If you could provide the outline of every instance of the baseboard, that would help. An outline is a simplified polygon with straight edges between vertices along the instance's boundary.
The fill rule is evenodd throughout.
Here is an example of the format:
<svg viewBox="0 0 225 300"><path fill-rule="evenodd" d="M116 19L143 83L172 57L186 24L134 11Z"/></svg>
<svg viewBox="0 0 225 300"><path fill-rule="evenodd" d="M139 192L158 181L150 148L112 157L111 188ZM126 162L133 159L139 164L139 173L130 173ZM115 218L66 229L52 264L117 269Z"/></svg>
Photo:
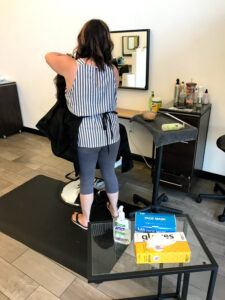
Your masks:
<svg viewBox="0 0 225 300"><path fill-rule="evenodd" d="M194 173L195 176L205 179L212 180L212 181L224 183L225 179L225 177L221 175L216 174L209 172L201 170L195 170Z"/></svg>

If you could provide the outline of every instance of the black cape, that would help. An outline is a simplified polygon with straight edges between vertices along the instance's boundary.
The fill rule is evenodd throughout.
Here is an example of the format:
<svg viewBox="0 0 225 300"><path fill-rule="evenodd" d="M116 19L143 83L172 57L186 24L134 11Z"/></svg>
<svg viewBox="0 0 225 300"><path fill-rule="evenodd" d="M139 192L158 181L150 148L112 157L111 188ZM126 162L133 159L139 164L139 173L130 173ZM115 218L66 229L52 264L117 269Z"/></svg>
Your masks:
<svg viewBox="0 0 225 300"><path fill-rule="evenodd" d="M73 162L76 175L76 177L79 173L79 165L77 152L77 148L78 132L82 117L79 117L71 113L68 109L66 103L58 100L54 106L39 120L36 126L45 136L47 136L51 143L52 152L57 156L65 159L71 162ZM125 126L119 123L120 129L120 145L118 153L118 158L122 157L122 163L121 172L126 172L133 168L133 163L126 130Z"/></svg>

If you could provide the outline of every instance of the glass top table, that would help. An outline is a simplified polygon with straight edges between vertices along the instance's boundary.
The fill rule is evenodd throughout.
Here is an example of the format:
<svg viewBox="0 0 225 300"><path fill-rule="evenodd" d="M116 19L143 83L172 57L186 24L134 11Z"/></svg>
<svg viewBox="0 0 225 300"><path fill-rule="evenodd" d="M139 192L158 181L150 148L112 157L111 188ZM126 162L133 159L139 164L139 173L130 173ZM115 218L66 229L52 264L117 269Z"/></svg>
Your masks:
<svg viewBox="0 0 225 300"><path fill-rule="evenodd" d="M177 232L182 231L185 235L191 250L191 258L190 263L171 263L137 264L135 255L133 238L134 234L135 221L133 219L131 222L132 242L128 245L124 245L114 242L113 237L113 225L112 221L91 222L89 225L88 236L88 252L88 282L100 282L104 281L155 276L159 276L176 274L180 275L180 279L177 281L181 281L181 275L184 274L183 285L182 298L177 297L177 299L185 299L185 293L187 293L190 272L196 272L211 271L211 276L206 300L207 299L211 299L216 279L218 266L216 262L193 223L188 215L176 215ZM180 288L181 282L177 282Z"/></svg>

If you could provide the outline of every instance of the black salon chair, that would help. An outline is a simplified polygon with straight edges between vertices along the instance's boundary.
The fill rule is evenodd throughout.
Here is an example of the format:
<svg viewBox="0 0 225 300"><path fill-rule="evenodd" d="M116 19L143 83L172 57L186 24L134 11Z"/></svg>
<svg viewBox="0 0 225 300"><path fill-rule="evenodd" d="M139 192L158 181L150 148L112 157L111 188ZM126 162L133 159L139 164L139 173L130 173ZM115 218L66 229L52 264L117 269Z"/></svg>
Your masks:
<svg viewBox="0 0 225 300"><path fill-rule="evenodd" d="M214 199L218 199L225 200L225 190L222 186L217 183L215 183L214 190L214 192L220 191L222 194L223 195L207 194L199 194L196 200L197 203L201 203L202 202L202 198ZM225 134L217 139L217 147L223 151L225 152ZM224 210L222 214L218 216L219 221L221 222L225 222L225 207Z"/></svg>

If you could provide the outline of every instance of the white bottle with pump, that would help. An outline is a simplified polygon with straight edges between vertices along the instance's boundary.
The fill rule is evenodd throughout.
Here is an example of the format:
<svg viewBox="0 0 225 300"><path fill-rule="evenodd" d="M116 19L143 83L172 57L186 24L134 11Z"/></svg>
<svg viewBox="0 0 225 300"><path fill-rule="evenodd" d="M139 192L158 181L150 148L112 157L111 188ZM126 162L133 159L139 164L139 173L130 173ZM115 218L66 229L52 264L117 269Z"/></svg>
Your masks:
<svg viewBox="0 0 225 300"><path fill-rule="evenodd" d="M209 102L208 93L208 89L206 89L204 94L203 97L203 104L208 104Z"/></svg>
<svg viewBox="0 0 225 300"><path fill-rule="evenodd" d="M120 206L118 210L119 215L117 218L113 218L113 233L114 241L119 243L127 245L130 244L131 240L131 223L129 219L125 218L125 214L123 210L123 206Z"/></svg>

